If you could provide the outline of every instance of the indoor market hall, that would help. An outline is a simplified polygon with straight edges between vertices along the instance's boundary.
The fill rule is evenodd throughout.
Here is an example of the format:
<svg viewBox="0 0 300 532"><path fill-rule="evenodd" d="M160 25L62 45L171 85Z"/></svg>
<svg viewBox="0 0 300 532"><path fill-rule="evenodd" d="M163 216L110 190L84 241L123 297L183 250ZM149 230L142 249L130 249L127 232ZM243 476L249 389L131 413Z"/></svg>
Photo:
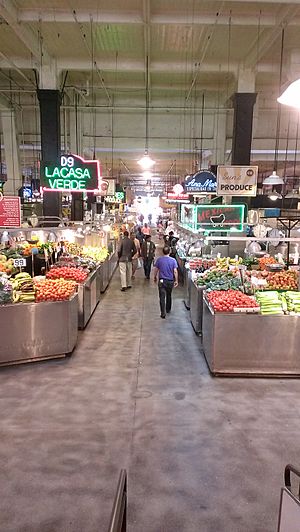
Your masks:
<svg viewBox="0 0 300 532"><path fill-rule="evenodd" d="M300 433L298 414L300 406L299 381L289 379L223 378L210 376L201 348L201 342L191 325L182 287L174 288L173 309L164 321L160 317L157 288L153 280L146 280L139 269L131 289L121 293L118 270L86 328L81 334L72 357L4 368L0 372L1 418L1 496L0 500L1 532L92 532L108 530L120 470L125 469L128 476L128 531L134 532L274 532L277 523L283 470L286 463L297 463Z"/></svg>

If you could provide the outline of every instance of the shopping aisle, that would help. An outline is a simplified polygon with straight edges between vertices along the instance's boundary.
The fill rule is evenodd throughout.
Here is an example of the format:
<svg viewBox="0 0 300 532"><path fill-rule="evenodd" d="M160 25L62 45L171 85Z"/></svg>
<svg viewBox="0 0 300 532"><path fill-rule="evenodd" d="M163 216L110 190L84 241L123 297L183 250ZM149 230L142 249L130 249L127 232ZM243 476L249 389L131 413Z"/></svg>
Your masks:
<svg viewBox="0 0 300 532"><path fill-rule="evenodd" d="M300 382L296 380L211 379L199 350L199 341L190 326L180 290L176 291L173 313L164 320L159 317L157 289L153 282L145 281L140 271L131 291L121 293L117 274L86 330L81 335L78 346L72 358L3 369L0 373L1 423L0 456L1 461L0 532L106 532L119 472L122 467L127 468L129 475L129 532L271 532L275 531L283 467L288 461L299 465L300 428L298 418L300 407Z"/></svg>

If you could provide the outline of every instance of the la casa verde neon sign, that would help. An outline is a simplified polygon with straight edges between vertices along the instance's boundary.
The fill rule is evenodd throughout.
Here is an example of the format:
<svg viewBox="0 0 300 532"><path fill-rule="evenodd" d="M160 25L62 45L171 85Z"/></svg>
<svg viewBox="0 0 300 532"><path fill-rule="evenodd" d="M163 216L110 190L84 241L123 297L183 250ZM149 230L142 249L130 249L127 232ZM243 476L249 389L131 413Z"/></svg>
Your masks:
<svg viewBox="0 0 300 532"><path fill-rule="evenodd" d="M100 165L98 160L85 160L77 155L62 155L60 159L60 166L52 163L41 163L41 184L44 191L72 191L85 192L83 191L95 192L101 190L102 181L101 180Z"/></svg>

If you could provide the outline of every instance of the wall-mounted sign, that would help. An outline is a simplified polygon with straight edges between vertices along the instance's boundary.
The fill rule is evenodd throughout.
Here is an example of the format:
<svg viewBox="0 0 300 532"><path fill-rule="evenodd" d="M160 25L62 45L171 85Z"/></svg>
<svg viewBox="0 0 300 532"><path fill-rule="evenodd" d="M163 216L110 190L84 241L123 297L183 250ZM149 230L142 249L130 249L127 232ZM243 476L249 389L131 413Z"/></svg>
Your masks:
<svg viewBox="0 0 300 532"><path fill-rule="evenodd" d="M215 205L211 204L209 205L200 205L196 207L196 215L197 229L202 229L212 231L243 231L244 211L244 205Z"/></svg>
<svg viewBox="0 0 300 532"><path fill-rule="evenodd" d="M117 192L116 191L114 195L107 195L105 198L105 202L110 203L118 203L120 204L125 202L125 193L121 191Z"/></svg>
<svg viewBox="0 0 300 532"><path fill-rule="evenodd" d="M62 155L60 159L60 164L58 165L53 163L41 162L41 185L45 191L60 191L85 192L83 191L93 192L101 190L101 182L100 165L98 160L85 160L77 155ZM107 183L105 189L107 189L108 185Z"/></svg>
<svg viewBox="0 0 300 532"><path fill-rule="evenodd" d="M217 173L217 194L225 196L227 195L232 196L256 196L257 183L258 167L256 166L218 166Z"/></svg>
<svg viewBox="0 0 300 532"><path fill-rule="evenodd" d="M195 231L209 231L207 232L224 231L239 232L243 231L244 212L245 206L243 205L218 205L211 204L207 205L199 205L181 206L181 223Z"/></svg>
<svg viewBox="0 0 300 532"><path fill-rule="evenodd" d="M202 170L204 171L200 171L193 175L188 177L184 184L185 191L191 194L196 193L200 193L207 194L216 193L217 187L217 180L215 174L207 170Z"/></svg>
<svg viewBox="0 0 300 532"><path fill-rule="evenodd" d="M0 227L20 227L21 223L21 205L19 197L9 196L3 196L1 193L0 198Z"/></svg>
<svg viewBox="0 0 300 532"><path fill-rule="evenodd" d="M189 195L184 193L180 193L180 194L168 192L166 196L167 197L162 198L168 203L189 203Z"/></svg>

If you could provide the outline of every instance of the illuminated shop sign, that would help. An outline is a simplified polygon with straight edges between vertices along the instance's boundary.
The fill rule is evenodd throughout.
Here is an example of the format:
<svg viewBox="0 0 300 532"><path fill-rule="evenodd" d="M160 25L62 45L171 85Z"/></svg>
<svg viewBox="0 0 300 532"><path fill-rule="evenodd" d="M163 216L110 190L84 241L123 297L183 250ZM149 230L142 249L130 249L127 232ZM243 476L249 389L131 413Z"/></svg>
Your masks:
<svg viewBox="0 0 300 532"><path fill-rule="evenodd" d="M125 193L121 191L119 192L115 192L115 194L113 195L108 195L105 197L105 201L108 203L124 203L125 201Z"/></svg>
<svg viewBox="0 0 300 532"><path fill-rule="evenodd" d="M212 171L201 171L193 175L188 177L184 184L185 191L189 193L201 193L205 194L212 193L216 193L217 187L217 182L216 175L211 172Z"/></svg>
<svg viewBox="0 0 300 532"><path fill-rule="evenodd" d="M44 162L41 165L41 185L45 191L52 191L93 192L101 190L101 180L100 165L98 160L85 160L77 155L62 155L60 159L60 165Z"/></svg>
<svg viewBox="0 0 300 532"><path fill-rule="evenodd" d="M217 194L225 196L227 195L232 196L256 196L257 186L258 166L218 166L217 173Z"/></svg>
<svg viewBox="0 0 300 532"><path fill-rule="evenodd" d="M221 231L239 232L243 231L244 212L245 206L243 205L218 205L210 204L208 205L202 205L182 206L181 211L181 223L195 231L206 231L210 232Z"/></svg>

